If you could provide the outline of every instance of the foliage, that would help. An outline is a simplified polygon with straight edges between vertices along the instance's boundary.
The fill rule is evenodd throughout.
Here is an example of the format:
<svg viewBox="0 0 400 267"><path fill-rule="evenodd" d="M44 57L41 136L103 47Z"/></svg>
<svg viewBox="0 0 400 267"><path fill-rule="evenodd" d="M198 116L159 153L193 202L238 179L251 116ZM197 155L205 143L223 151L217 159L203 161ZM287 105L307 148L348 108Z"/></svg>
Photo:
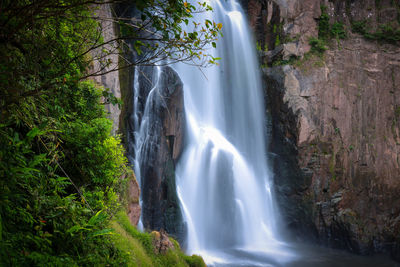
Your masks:
<svg viewBox="0 0 400 267"><path fill-rule="evenodd" d="M0 132L1 138L1 149L0 154L1 160L0 171L2 178L0 182L1 193L0 208L3 230L0 257L0 262L9 265L42 265L46 264L73 265L90 265L103 262L110 262L110 255L118 262L118 253L105 236L111 233L106 227L106 222L110 215L109 211L114 209L114 202L112 197L105 196L100 199L101 205L88 205L85 201L85 196L75 189L73 184L83 189L78 178L66 174L59 163L63 157L60 151L46 150L50 145L49 141L45 142L45 138L55 138L48 129L33 128L25 134L21 133L25 127L20 127L21 131L17 131L8 125L2 125ZM93 194L102 190L91 190ZM114 182L118 181L120 177L116 176ZM72 165L67 169L74 169Z"/></svg>
<svg viewBox="0 0 400 267"><path fill-rule="evenodd" d="M194 21L194 15L198 13L212 11L212 7L205 2L198 2L194 5L183 0L164 1L162 0L154 0L152 1L136 1L135 3L140 15L140 19L135 20L119 18L120 38L127 41L128 45L127 48L137 54L134 65L164 64L168 58L168 63L183 61L192 64L203 66L216 63L216 59L205 51L212 47L216 47L216 42L219 36L222 36L222 24L206 19L203 21Z"/></svg>
<svg viewBox="0 0 400 267"><path fill-rule="evenodd" d="M383 42L393 43L394 44L400 41L400 28L395 28L393 27L389 24L383 24L379 25L377 31L373 32L367 30L367 20L363 20L359 21L353 21L352 24L352 30L354 33L358 33L362 35L366 38L370 40L377 40Z"/></svg>
<svg viewBox="0 0 400 267"><path fill-rule="evenodd" d="M104 103L119 104L119 100L110 94L109 90L96 85L87 79L93 58L89 55L91 51L104 45L99 22L92 18L95 1L77 0L6 0L0 2L0 232L0 265L11 266L78 266L123 265L127 262L126 251L120 248L113 237L115 233L110 227L110 221L121 206L119 196L124 191L128 169L119 138L111 135L111 123L105 116ZM211 27L220 30L221 25L216 24ZM188 49L192 40L187 41Z"/></svg>
<svg viewBox="0 0 400 267"><path fill-rule="evenodd" d="M324 40L319 39L312 37L309 40L309 44L312 46L311 51L312 52L316 52L318 54L322 55L327 49L326 45Z"/></svg>
<svg viewBox="0 0 400 267"><path fill-rule="evenodd" d="M330 35L330 31L329 16L327 12L326 11L327 7L323 5L321 5L321 15L318 20L318 24L319 38L328 38Z"/></svg>
<svg viewBox="0 0 400 267"><path fill-rule="evenodd" d="M121 211L116 214L115 219L112 223L113 227L119 235L117 238L119 239L119 245L122 251L128 248L130 252L127 257L131 263L131 266L143 265L144 262L146 266L179 266L200 267L204 267L206 266L202 258L196 255L188 256L181 252L178 242L170 238L175 247L169 250L166 254L154 254L153 239L152 234L139 232L136 228L131 225L128 218L124 212Z"/></svg>
<svg viewBox="0 0 400 267"><path fill-rule="evenodd" d="M359 33L363 35L365 35L367 33L366 26L367 21L366 20L363 20L359 21L353 21L352 24L352 31L355 33Z"/></svg>
<svg viewBox="0 0 400 267"><path fill-rule="evenodd" d="M343 23L339 22L335 22L331 25L329 16L327 12L327 7L321 4L321 15L318 21L318 38L312 37L309 39L309 43L311 46L311 52L316 54L322 56L324 52L328 49L327 47L327 43L329 39L334 38L339 39L343 39L347 38L347 34L345 29Z"/></svg>
<svg viewBox="0 0 400 267"><path fill-rule="evenodd" d="M330 24L330 20L329 16L327 12L327 7L323 5L321 5L321 15L318 20L318 38L326 40L330 38L343 39L347 38L347 33L345 29L344 24L341 22L337 22L337 21L332 24Z"/></svg>
<svg viewBox="0 0 400 267"><path fill-rule="evenodd" d="M344 27L343 23L337 22L336 22L332 24L331 29L331 36L338 39L343 39L347 38L347 33Z"/></svg>

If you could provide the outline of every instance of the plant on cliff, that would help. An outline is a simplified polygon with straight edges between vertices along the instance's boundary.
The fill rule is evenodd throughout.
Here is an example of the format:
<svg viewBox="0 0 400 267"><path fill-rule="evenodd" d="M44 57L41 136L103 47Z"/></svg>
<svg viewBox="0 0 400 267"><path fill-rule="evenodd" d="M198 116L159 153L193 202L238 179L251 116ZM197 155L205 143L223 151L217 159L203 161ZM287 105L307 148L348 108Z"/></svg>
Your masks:
<svg viewBox="0 0 400 267"><path fill-rule="evenodd" d="M327 7L321 4L321 15L318 19L318 38L312 37L309 39L309 43L311 46L311 52L315 52L319 55L323 55L323 54L327 49L327 44L330 39L335 38L336 40L343 39L347 38L347 33L343 23L335 21L332 25L330 22L330 18L327 12Z"/></svg>
<svg viewBox="0 0 400 267"><path fill-rule="evenodd" d="M348 38L347 37L347 33L345 29L344 24L341 22L335 21L335 22L331 24L329 15L327 12L327 6L323 5L321 5L321 15L318 19L318 38L320 39L327 40L331 38L342 39Z"/></svg>
<svg viewBox="0 0 400 267"><path fill-rule="evenodd" d="M309 39L309 43L311 46L311 52L314 52L318 54L318 55L322 55L327 49L327 47L325 41L317 38L312 37Z"/></svg>
<svg viewBox="0 0 400 267"><path fill-rule="evenodd" d="M364 38L371 40L376 40L381 42L385 42L395 44L399 42L400 40L400 28L393 26L390 24L382 24L378 25L378 27L376 31L368 31L367 29L368 21L366 20L363 20L359 21L353 21L352 24L352 32L361 34Z"/></svg>

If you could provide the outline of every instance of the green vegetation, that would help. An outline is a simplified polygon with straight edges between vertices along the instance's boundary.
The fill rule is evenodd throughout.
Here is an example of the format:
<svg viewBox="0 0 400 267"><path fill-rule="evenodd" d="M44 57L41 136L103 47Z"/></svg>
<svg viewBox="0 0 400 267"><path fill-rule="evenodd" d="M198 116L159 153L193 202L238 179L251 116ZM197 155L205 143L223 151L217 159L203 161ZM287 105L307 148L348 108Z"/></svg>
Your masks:
<svg viewBox="0 0 400 267"><path fill-rule="evenodd" d="M330 24L330 20L329 16L327 12L327 7L323 5L321 5L321 15L319 19L318 20L318 38L323 40L327 40L331 38L342 39L343 39L347 38L347 34L343 23L341 22L337 22L337 21L332 24Z"/></svg>
<svg viewBox="0 0 400 267"><path fill-rule="evenodd" d="M114 229L116 234L111 237L115 242L117 247L121 252L127 266L178 266L203 267L205 264L202 258L196 255L190 256L185 255L181 252L178 242L170 238L175 248L168 250L166 254L158 254L154 253L153 238L152 234L139 232L136 228L131 225L128 218L124 212L118 212L115 217L110 226Z"/></svg>
<svg viewBox="0 0 400 267"><path fill-rule="evenodd" d="M328 14L326 10L327 6L321 5L321 15L318 21L318 38L312 37L309 39L309 43L312 47L311 52L315 53L318 55L322 56L327 49L327 44L330 39L335 38L336 40L343 39L347 38L347 34L343 23L339 22L335 22L332 24L330 24L330 19Z"/></svg>
<svg viewBox="0 0 400 267"><path fill-rule="evenodd" d="M330 34L330 27L329 20L329 16L326 10L327 10L327 7L323 5L321 5L321 15L318 20L318 32L319 38L324 39L328 38Z"/></svg>
<svg viewBox="0 0 400 267"><path fill-rule="evenodd" d="M309 43L311 46L311 52L314 52L319 55L323 55L324 52L328 49L326 45L325 40L312 37L309 39Z"/></svg>
<svg viewBox="0 0 400 267"><path fill-rule="evenodd" d="M218 59L208 53L210 45L215 48L219 36L222 36L222 24L206 19L203 21L190 21L194 13L212 11L212 8L205 2L196 2L195 6L185 0L175 0L169 1L155 0L125 1L124 2L133 2L141 13L140 19L134 20L130 18L122 18L118 21L120 34L119 38L132 42L133 46L133 52L138 55L133 65L146 64L144 65L159 64L164 60L168 60L170 64L180 61L190 62L190 64L205 66L212 64L217 64ZM193 27L190 32L182 29L182 23ZM132 49L124 44L123 44L124 49Z"/></svg>
<svg viewBox="0 0 400 267"><path fill-rule="evenodd" d="M339 22L335 22L332 24L330 24L330 19L326 9L328 8L321 4L321 15L318 20L318 38L310 37L309 42L311 46L311 50L308 54L307 52L302 59L296 57L292 57L288 60L284 60L280 59L274 61L272 65L276 66L289 64L304 68L305 62L312 60L312 66L316 67L320 67L324 65L323 58L324 53L328 48L328 44L331 39L335 39L339 41L339 39L343 39L347 38L347 33L343 23ZM297 37L293 39L288 38L284 39L287 41L291 41L295 40L300 37Z"/></svg>
<svg viewBox="0 0 400 267"><path fill-rule="evenodd" d="M103 48L105 56L115 52L106 49L99 21L93 19L96 8L92 1L80 0L66 0L26 1L4 0L0 4L0 194L0 266L104 266L109 265L152 266L203 266L201 258L184 256L178 247L165 255L155 256L151 246L151 235L137 232L122 215L114 216L122 208L128 180L134 177L129 167L118 136L111 136L112 123L106 116L104 109L106 103L121 104L110 92L87 78L97 73L90 73L93 60L91 55L94 50ZM214 41L220 32L222 25L209 21L201 34L195 35L183 32L177 24L190 16L195 9L184 1L168 1L167 9L156 16L145 18L150 26L157 22L163 23L161 31L153 33L155 37L163 33L159 46L153 51L168 57L172 51L181 51L187 60L201 55L201 48ZM122 36L134 40L136 52L151 45L148 40L138 41L140 32L133 31L131 36ZM137 4L142 11L158 7L161 2L143 1ZM143 57L131 64L156 64L151 58ZM95 58L107 67L111 64L106 57ZM215 63L215 59L203 56L210 63ZM178 42L172 33L182 35ZM133 260L130 251L137 251ZM202 4L203 9L208 9L207 5Z"/></svg>
<svg viewBox="0 0 400 267"><path fill-rule="evenodd" d="M371 40L377 40L383 42L393 43L397 43L400 39L400 28L395 29L392 25L388 24L383 24L379 25L377 31L373 32L367 30L367 20L364 20L360 21L353 21L352 24L352 32L361 34L364 38Z"/></svg>
<svg viewBox="0 0 400 267"><path fill-rule="evenodd" d="M336 22L332 24L331 29L331 36L337 39L343 39L347 38L347 33L344 27L344 24L340 22Z"/></svg>

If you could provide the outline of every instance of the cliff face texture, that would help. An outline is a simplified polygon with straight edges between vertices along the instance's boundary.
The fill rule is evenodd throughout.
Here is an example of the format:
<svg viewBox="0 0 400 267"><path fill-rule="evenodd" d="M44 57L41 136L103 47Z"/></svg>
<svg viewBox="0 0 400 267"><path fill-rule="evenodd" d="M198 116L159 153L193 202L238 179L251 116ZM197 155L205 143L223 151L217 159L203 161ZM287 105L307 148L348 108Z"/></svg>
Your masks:
<svg viewBox="0 0 400 267"><path fill-rule="evenodd" d="M118 69L118 56L115 52L118 50L117 43L111 41L110 43L93 51L92 56L94 60L89 72L94 74L93 78L95 82L103 86L116 97L120 99L121 95L120 84L118 71L111 71L117 69ZM111 5L102 5L97 12L97 15L100 19L100 25L103 35L104 42L108 42L115 39L117 36L113 21L110 19L113 17ZM107 115L113 122L113 134L115 135L119 128L119 118L121 111L117 105L107 104L106 103L105 108L108 114ZM104 102L108 102L106 98Z"/></svg>
<svg viewBox="0 0 400 267"><path fill-rule="evenodd" d="M282 208L288 226L300 232L309 231L326 244L364 254L380 251L390 252L395 259L400 260L400 44L386 37L368 38L364 32L357 33L351 32L355 25L364 25L368 32L375 33L384 27L399 28L399 1L350 0L342 1L301 0L296 1L274 0L251 0L246 3L250 21L255 31L263 63L270 66L264 69L264 76L267 87L266 94L270 104L268 112L272 115L271 151L277 155L272 160ZM326 41L327 50L321 55L310 51L309 37L318 38L318 26L322 13L328 15L330 25L340 23L348 35L343 39L333 37Z"/></svg>
<svg viewBox="0 0 400 267"><path fill-rule="evenodd" d="M182 150L185 123L183 109L183 85L177 73L171 67L164 67L159 69L159 73L155 67L138 67L136 76L131 70L126 77L130 77L130 86L122 93L127 96L122 114L124 116L123 127L129 159L140 178L140 184L142 200L142 222L145 229L152 230L164 230L177 238L182 237L183 231L182 219L175 187L175 164Z"/></svg>
<svg viewBox="0 0 400 267"><path fill-rule="evenodd" d="M183 229L180 209L175 186L175 163L182 150L183 133L184 129L183 96L183 85L177 73L171 67L163 67L158 77L157 83L152 86L148 94L142 92L136 96L144 99L142 105L145 109L140 123L141 131L136 138L144 138L139 142L143 144L135 149L141 149L140 161L135 164L139 164L141 181L142 195L142 216L143 224L146 229L165 230L169 233L177 237L181 237ZM147 72L149 78L156 74L153 69ZM145 77L139 76L139 88L140 88Z"/></svg>
<svg viewBox="0 0 400 267"><path fill-rule="evenodd" d="M116 97L121 99L121 86L120 73L112 70L118 69L119 59L118 54L114 53L118 50L117 42L110 42L110 43L93 51L92 53L93 61L93 65L89 66L89 72L94 74L93 79L96 83L102 86ZM140 189L135 176L133 173L127 173L120 179L126 179L128 182L126 198L127 204L127 214L132 224L137 225L141 214L141 208L139 203ZM105 43L117 38L118 32L113 21L112 22L113 14L112 7L109 3L108 5L101 5L97 11L97 15L100 19L100 25ZM118 105L114 105L110 103L104 105L108 116L113 122L112 134L115 135L119 133L124 123L120 123L121 111ZM103 99L105 103L110 102L105 99Z"/></svg>

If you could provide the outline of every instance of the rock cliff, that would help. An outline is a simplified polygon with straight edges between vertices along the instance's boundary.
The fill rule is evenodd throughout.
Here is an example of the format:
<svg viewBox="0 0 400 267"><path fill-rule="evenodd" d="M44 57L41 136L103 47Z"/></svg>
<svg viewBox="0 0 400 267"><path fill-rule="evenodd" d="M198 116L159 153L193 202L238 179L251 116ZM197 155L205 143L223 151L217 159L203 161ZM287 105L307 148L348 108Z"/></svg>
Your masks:
<svg viewBox="0 0 400 267"><path fill-rule="evenodd" d="M113 17L113 8L111 4L107 4L105 5L101 5L96 14L98 16L104 40L107 44L103 47L94 50L91 54L93 58L93 64L89 68L89 72L93 74L92 79L98 84L102 86L116 97L121 99L121 81L120 77L121 73L116 70L119 68L119 58L116 52L119 48L117 42L111 42L118 37L118 29L112 19ZM120 178L123 179L128 179L126 200L127 202L127 210L128 216L132 224L137 225L141 214L141 208L139 204L140 189L134 174L129 173ZM104 99L107 115L113 122L112 134L115 135L120 133L120 127L122 128L125 124L121 120L121 110L119 106L108 103L107 99Z"/></svg>
<svg viewBox="0 0 400 267"><path fill-rule="evenodd" d="M154 230L164 230L178 239L182 237L183 227L179 205L175 187L175 164L182 150L185 123L183 109L183 85L177 73L171 67L163 67L158 69L154 67L136 67L138 75L125 75L132 80L128 83L136 86L126 87L129 91L123 93L130 97L124 98L125 104L121 114L126 118L122 122L129 159L140 178L140 183L142 202L142 222L145 229Z"/></svg>
<svg viewBox="0 0 400 267"><path fill-rule="evenodd" d="M119 49L116 42L110 42L117 37L117 32L114 23L111 19L113 17L111 4L106 5L101 5L97 12L104 41L107 44L103 47L96 49L91 53L93 58L93 65L89 66L91 75L92 74L95 82L103 86L117 98L121 97L120 83L118 71L112 71L118 69L118 54L114 52ZM113 135L117 134L119 127L119 119L121 112L120 108L116 105L109 103L105 105L108 116L113 122ZM104 102L108 102L106 98Z"/></svg>
<svg viewBox="0 0 400 267"><path fill-rule="evenodd" d="M399 39L400 1L349 0L345 1L300 0L296 1L274 0L250 0L243 5L247 7L250 23L255 31L267 86L266 93L269 104L268 112L272 117L271 149L275 156L272 161L279 192L279 198L288 226L300 233L314 233L317 238L326 244L363 254L379 251L391 252L392 256L400 260L400 57ZM309 43L310 38L320 38L323 19L327 22L332 36L323 42L325 53L317 53ZM337 36L338 27L345 32L343 40Z"/></svg>

